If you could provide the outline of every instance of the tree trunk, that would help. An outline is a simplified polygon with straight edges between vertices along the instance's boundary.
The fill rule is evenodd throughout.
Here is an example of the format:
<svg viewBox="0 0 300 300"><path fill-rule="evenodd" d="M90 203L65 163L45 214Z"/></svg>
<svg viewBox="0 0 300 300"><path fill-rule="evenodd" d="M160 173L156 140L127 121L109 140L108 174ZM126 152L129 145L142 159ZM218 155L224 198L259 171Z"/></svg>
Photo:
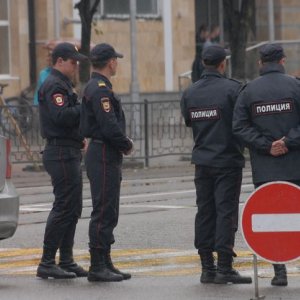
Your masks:
<svg viewBox="0 0 300 300"><path fill-rule="evenodd" d="M229 25L228 31L229 37L229 41L231 53L232 77L240 79L245 79L246 71L246 50L248 34L250 29L250 24L254 11L253 0L242 0L241 9L236 9L235 5L235 1L229 0L223 0L224 12Z"/></svg>
<svg viewBox="0 0 300 300"><path fill-rule="evenodd" d="M79 13L81 21L81 47L80 52L88 57L90 53L91 35L92 22L94 14L97 10L98 5L100 4L100 0L90 1L92 0L82 0L76 4L75 3L75 8L79 9ZM89 61L85 61L80 64L79 69L79 79L82 86L89 80L90 76L90 65Z"/></svg>

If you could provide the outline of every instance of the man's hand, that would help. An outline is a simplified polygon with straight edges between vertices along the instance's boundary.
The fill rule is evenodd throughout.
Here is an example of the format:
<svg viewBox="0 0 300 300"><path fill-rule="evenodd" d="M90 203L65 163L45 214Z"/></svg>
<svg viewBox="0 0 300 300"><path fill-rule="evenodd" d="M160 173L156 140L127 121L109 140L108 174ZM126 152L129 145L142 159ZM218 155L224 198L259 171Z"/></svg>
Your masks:
<svg viewBox="0 0 300 300"><path fill-rule="evenodd" d="M131 145L131 148L128 150L123 152L124 155L129 155L133 153L134 149L134 144L132 139L128 137L126 138L130 141Z"/></svg>
<svg viewBox="0 0 300 300"><path fill-rule="evenodd" d="M88 142L86 138L84 138L83 142L82 140L83 146L82 150L85 154L86 153L88 145Z"/></svg>
<svg viewBox="0 0 300 300"><path fill-rule="evenodd" d="M277 157L286 154L288 151L288 149L285 144L284 139L286 137L283 137L279 140L277 140L273 142L270 150L270 154L275 157Z"/></svg>

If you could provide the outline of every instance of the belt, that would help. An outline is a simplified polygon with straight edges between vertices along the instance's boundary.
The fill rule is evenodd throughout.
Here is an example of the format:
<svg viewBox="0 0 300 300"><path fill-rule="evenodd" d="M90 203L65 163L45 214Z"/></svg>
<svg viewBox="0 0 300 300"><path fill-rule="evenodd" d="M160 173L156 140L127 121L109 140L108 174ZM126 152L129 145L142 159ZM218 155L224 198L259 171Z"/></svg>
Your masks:
<svg viewBox="0 0 300 300"><path fill-rule="evenodd" d="M91 138L91 141L95 143L104 144L104 142L102 140L94 138Z"/></svg>
<svg viewBox="0 0 300 300"><path fill-rule="evenodd" d="M63 146L68 146L76 148L81 149L83 148L83 144L82 142L70 139L63 139L57 138L53 138L51 139L47 139L47 143L48 145Z"/></svg>

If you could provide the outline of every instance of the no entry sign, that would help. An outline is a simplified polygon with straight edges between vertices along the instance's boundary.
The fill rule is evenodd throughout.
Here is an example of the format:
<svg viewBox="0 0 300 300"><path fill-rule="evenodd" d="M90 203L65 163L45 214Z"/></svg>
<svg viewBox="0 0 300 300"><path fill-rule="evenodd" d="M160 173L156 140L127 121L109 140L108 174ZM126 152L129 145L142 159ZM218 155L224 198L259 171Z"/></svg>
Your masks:
<svg viewBox="0 0 300 300"><path fill-rule="evenodd" d="M241 217L242 221L241 226L244 238L250 249L256 254L264 259L274 263L282 263L297 259L300 255L300 188L293 184L287 182L275 181L261 186L252 193L246 202Z"/></svg>

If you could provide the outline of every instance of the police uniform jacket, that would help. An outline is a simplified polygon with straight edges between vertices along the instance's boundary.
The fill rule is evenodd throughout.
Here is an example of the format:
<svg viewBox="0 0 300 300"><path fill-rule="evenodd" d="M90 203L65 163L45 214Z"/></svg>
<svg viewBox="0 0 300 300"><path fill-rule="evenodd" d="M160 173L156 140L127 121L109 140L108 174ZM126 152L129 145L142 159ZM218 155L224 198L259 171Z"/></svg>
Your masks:
<svg viewBox="0 0 300 300"><path fill-rule="evenodd" d="M279 180L300 180L300 80L284 74L284 69L282 65L275 63L266 63L261 70L261 76L246 85L240 94L234 112L233 125L234 133L249 147L250 152L253 176L253 183L260 183ZM286 145L289 150L287 154L277 157L271 156L270 151L272 142L283 137Z"/></svg>
<svg viewBox="0 0 300 300"><path fill-rule="evenodd" d="M111 146L121 152L126 152L132 148L132 143L125 134L125 126L126 128L125 116L122 108L120 99L115 94L112 89L112 84L106 77L97 72L93 72L84 92L82 103L81 124L81 130L84 136L99 141L101 141Z"/></svg>
<svg viewBox="0 0 300 300"><path fill-rule="evenodd" d="M53 69L40 88L38 93L39 97L39 105L41 129L41 133L42 137L50 141L55 139L59 140L63 140L67 139L81 145L83 138L79 131L80 113L80 104L78 100L77 95L73 90L72 84L68 77L64 75L56 69Z"/></svg>
<svg viewBox="0 0 300 300"><path fill-rule="evenodd" d="M234 105L242 83L235 80L228 79L216 71L209 71L205 70L202 74L201 78L184 92L181 101L181 111L187 126L192 127L194 140L195 143L192 154L192 164L214 167L244 167L244 158L242 152L242 148L238 141L232 134L232 117Z"/></svg>

